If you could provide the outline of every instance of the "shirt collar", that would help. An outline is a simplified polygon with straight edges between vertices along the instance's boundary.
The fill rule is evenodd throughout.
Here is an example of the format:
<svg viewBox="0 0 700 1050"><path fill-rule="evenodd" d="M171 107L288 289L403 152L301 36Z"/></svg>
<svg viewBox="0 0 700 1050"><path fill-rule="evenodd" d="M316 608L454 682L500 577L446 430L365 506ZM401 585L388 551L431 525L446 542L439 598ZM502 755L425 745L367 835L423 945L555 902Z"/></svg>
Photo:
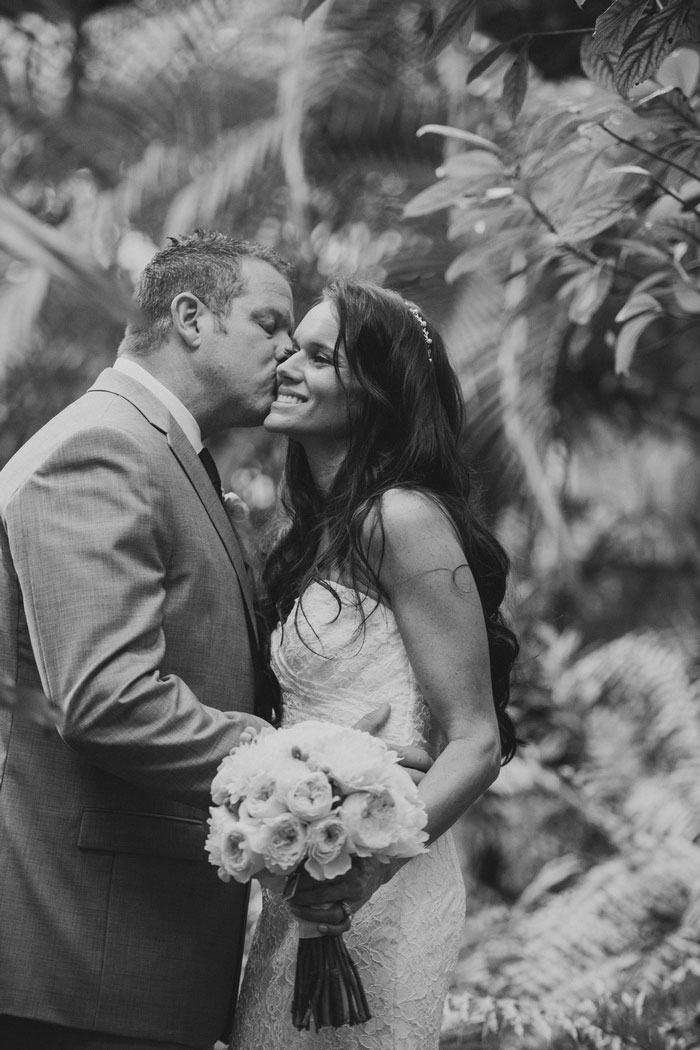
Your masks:
<svg viewBox="0 0 700 1050"><path fill-rule="evenodd" d="M114 369L127 375L140 383L162 402L179 425L190 442L197 454L202 450L203 446L199 425L188 409L171 391L144 368L132 359L124 357L118 357L114 363Z"/></svg>

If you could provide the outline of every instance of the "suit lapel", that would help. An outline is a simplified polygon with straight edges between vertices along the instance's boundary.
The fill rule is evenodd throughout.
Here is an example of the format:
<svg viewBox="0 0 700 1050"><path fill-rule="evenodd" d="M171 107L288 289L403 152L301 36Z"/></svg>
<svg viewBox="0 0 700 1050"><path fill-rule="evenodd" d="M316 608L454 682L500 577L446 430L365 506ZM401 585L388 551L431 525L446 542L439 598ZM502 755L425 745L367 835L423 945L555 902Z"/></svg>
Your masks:
<svg viewBox="0 0 700 1050"><path fill-rule="evenodd" d="M171 416L172 425L168 435L168 442L170 447L198 494L225 548L236 573L247 608L254 634L257 639L252 586L237 537L222 503L218 497L202 464L189 441Z"/></svg>
<svg viewBox="0 0 700 1050"><path fill-rule="evenodd" d="M253 637L257 641L257 631L252 587L238 541L223 505L217 496L204 467L187 437L164 405L152 393L131 377L112 369L105 369L90 389L113 392L131 402L148 421L165 435L170 449L197 493L224 547L238 579L248 616Z"/></svg>

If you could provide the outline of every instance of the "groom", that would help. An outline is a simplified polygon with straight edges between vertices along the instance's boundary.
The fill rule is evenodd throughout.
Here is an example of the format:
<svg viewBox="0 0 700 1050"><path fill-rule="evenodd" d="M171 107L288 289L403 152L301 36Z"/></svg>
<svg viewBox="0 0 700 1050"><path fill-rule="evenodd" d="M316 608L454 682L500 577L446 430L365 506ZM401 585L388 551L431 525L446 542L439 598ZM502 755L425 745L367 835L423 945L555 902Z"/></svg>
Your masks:
<svg viewBox="0 0 700 1050"><path fill-rule="evenodd" d="M243 558L220 496L218 478L201 441L220 428L260 425L273 399L276 364L292 346L293 305L287 266L274 251L216 234L196 233L160 251L144 271L137 295L145 320L128 328L114 367L103 372L89 391L40 430L0 472L0 668L21 685L40 687L64 713L59 736L0 710L0 1045L6 1050L167 1050L210 1047L227 1029L237 986L245 926L246 888L220 882L203 849L210 782L221 759L237 744L242 727L262 724L255 693L261 667L252 596Z"/></svg>

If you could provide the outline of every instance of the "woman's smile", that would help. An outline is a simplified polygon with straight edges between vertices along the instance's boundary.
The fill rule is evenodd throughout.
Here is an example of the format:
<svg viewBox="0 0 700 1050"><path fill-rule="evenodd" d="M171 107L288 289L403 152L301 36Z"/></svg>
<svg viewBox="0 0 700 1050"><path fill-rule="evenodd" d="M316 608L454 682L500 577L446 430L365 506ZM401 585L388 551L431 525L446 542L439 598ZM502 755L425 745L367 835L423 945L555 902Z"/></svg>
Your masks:
<svg viewBox="0 0 700 1050"><path fill-rule="evenodd" d="M294 392L280 389L276 395L275 404L302 404L308 399Z"/></svg>
<svg viewBox="0 0 700 1050"><path fill-rule="evenodd" d="M321 441L326 448L339 441L346 442L349 424L348 411L348 397L354 394L354 380L350 373L344 351L341 346L336 359L335 349L339 328L333 306L324 301L311 309L300 322L294 336L295 349L277 368L278 384L276 398L264 423L266 429L292 437L304 443ZM299 406L304 406L304 412L293 412Z"/></svg>

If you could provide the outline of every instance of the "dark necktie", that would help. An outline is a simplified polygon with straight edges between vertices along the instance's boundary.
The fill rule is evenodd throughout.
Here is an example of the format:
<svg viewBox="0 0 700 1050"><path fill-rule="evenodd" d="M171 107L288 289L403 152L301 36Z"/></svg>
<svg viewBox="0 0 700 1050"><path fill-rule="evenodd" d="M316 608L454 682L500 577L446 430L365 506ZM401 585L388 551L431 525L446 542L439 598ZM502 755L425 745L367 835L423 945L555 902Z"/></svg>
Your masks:
<svg viewBox="0 0 700 1050"><path fill-rule="evenodd" d="M253 631L249 628L255 673L255 713L270 722L274 721L279 705L279 687L275 678L264 663ZM201 461L221 502L224 503L220 476L214 458L205 446L198 454ZM241 550L244 556L244 566L249 573L249 567L245 557L244 549L241 545Z"/></svg>
<svg viewBox="0 0 700 1050"><path fill-rule="evenodd" d="M223 503L223 496L220 476L213 457L205 446L198 454L201 461L221 502Z"/></svg>

